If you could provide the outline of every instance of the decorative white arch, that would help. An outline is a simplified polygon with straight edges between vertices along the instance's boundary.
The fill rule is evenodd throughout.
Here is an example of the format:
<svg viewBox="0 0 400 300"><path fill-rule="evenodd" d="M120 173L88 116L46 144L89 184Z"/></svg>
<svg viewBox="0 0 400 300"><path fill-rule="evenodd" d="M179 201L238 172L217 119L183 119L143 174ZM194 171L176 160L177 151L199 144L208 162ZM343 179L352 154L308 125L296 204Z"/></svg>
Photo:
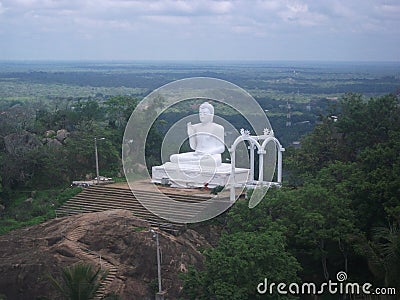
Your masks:
<svg viewBox="0 0 400 300"><path fill-rule="evenodd" d="M263 135L251 136L248 130L241 129L240 131L241 135L234 142L229 150L231 157L231 201L235 201L235 190L236 182L235 177L236 155L236 148L241 142L248 141L250 144L248 148L250 152L250 172L248 182L246 183L246 187L253 187L267 185L272 185L281 186L282 182L282 154L285 150L275 136L273 131L266 128L263 133ZM277 149L277 182L270 182L264 181L264 155L266 155L266 145L271 142L274 143ZM255 168L255 163L254 154L256 148L259 156L259 161L258 180L254 180Z"/></svg>

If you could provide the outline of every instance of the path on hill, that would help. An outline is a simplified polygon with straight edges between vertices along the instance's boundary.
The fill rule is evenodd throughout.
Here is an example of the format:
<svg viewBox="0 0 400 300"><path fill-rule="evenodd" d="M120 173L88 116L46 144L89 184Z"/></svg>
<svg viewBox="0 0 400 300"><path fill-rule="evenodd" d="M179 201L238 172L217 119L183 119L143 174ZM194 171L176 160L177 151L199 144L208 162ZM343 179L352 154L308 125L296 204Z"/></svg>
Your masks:
<svg viewBox="0 0 400 300"><path fill-rule="evenodd" d="M73 251L75 256L83 261L89 261L97 267L107 274L105 278L102 281L98 290L95 295L94 299L101 299L107 294L109 285L112 283L116 276L118 269L117 265L110 260L91 250L87 249L85 244L78 241L84 237L87 232L90 225L95 225L93 220L87 219L83 217L77 223L76 227L70 231L67 232L63 244ZM97 219L95 223L100 222Z"/></svg>
<svg viewBox="0 0 400 300"><path fill-rule="evenodd" d="M146 190L146 184L139 190L135 190L135 196L127 186L121 188L124 184L110 185L92 186L84 190L64 203L60 208L56 210L56 216L59 217L85 213L105 211L113 209L122 209L131 211L133 215L147 221L156 226L173 233L177 233L185 228L186 221L205 210L210 203L208 200L212 197L217 197L222 201L225 199L219 196L210 195L209 191L201 193L196 189L192 189L185 191L189 189L164 189L162 193L156 193ZM172 222L162 218L149 210L135 197L139 196L146 200L146 203L149 207L156 208L166 214L173 216L176 221ZM173 206L171 201L165 201L166 196L173 200ZM169 190L169 193L164 192Z"/></svg>

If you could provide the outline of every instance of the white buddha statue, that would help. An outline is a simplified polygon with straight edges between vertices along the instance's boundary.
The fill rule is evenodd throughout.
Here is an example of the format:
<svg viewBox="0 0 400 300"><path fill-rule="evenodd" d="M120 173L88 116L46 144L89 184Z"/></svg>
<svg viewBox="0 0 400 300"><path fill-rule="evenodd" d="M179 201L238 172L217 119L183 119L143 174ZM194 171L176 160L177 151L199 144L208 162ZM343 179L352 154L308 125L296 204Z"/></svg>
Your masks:
<svg viewBox="0 0 400 300"><path fill-rule="evenodd" d="M199 106L199 113L200 123L193 125L190 121L187 125L187 131L189 138L189 143L191 148L195 152L190 152L178 154L174 154L170 156L170 162L182 165L189 165L205 167L219 167L221 164L221 154L225 151L224 138L224 127L213 122L214 112L214 108L209 102L205 102Z"/></svg>
<svg viewBox="0 0 400 300"><path fill-rule="evenodd" d="M231 164L226 163L222 163L221 154L225 151L224 136L224 127L213 122L214 112L214 108L209 102L205 102L199 106L199 113L200 123L195 124L187 123L187 131L190 147L194 151L170 155L170 161L160 166L152 166L152 182L164 184L167 182L173 187L178 188L195 188L207 186L209 188L228 185L231 179L230 175L232 170ZM245 183L248 177L249 169L235 168L235 183Z"/></svg>

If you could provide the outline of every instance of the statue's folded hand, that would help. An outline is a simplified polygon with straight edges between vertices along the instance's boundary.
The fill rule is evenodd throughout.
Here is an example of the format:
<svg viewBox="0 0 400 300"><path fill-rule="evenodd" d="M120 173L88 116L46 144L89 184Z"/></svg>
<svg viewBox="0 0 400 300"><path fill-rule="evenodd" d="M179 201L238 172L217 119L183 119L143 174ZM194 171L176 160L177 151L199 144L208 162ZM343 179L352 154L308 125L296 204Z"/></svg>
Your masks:
<svg viewBox="0 0 400 300"><path fill-rule="evenodd" d="M188 123L187 124L187 132L189 137L194 135L195 134L195 130L194 125L190 122Z"/></svg>

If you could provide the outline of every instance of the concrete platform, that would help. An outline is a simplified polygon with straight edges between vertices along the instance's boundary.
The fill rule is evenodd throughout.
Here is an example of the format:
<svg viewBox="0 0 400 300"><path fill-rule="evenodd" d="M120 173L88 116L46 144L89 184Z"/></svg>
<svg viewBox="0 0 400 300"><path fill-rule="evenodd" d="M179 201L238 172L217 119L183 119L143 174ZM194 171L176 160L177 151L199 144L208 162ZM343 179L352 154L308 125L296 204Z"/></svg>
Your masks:
<svg viewBox="0 0 400 300"><path fill-rule="evenodd" d="M231 165L223 163L221 166L214 168L198 168L191 166L179 165L172 163L167 163L163 165L152 167L152 182L160 184L169 183L171 187L182 188L200 188L204 187L213 188L219 186L226 186L231 180ZM235 168L235 184L245 184L248 180L250 170L242 168Z"/></svg>
<svg viewBox="0 0 400 300"><path fill-rule="evenodd" d="M161 192L165 194L173 194L185 196L192 196L208 198L212 196L210 193L210 189L202 187L194 189L192 188L177 188L169 186L165 186L157 184L157 189ZM154 183L149 180L140 180L135 182L135 190L146 192L154 192ZM126 182L121 182L119 183L115 183L107 185L107 187L115 188L131 190L129 186Z"/></svg>

